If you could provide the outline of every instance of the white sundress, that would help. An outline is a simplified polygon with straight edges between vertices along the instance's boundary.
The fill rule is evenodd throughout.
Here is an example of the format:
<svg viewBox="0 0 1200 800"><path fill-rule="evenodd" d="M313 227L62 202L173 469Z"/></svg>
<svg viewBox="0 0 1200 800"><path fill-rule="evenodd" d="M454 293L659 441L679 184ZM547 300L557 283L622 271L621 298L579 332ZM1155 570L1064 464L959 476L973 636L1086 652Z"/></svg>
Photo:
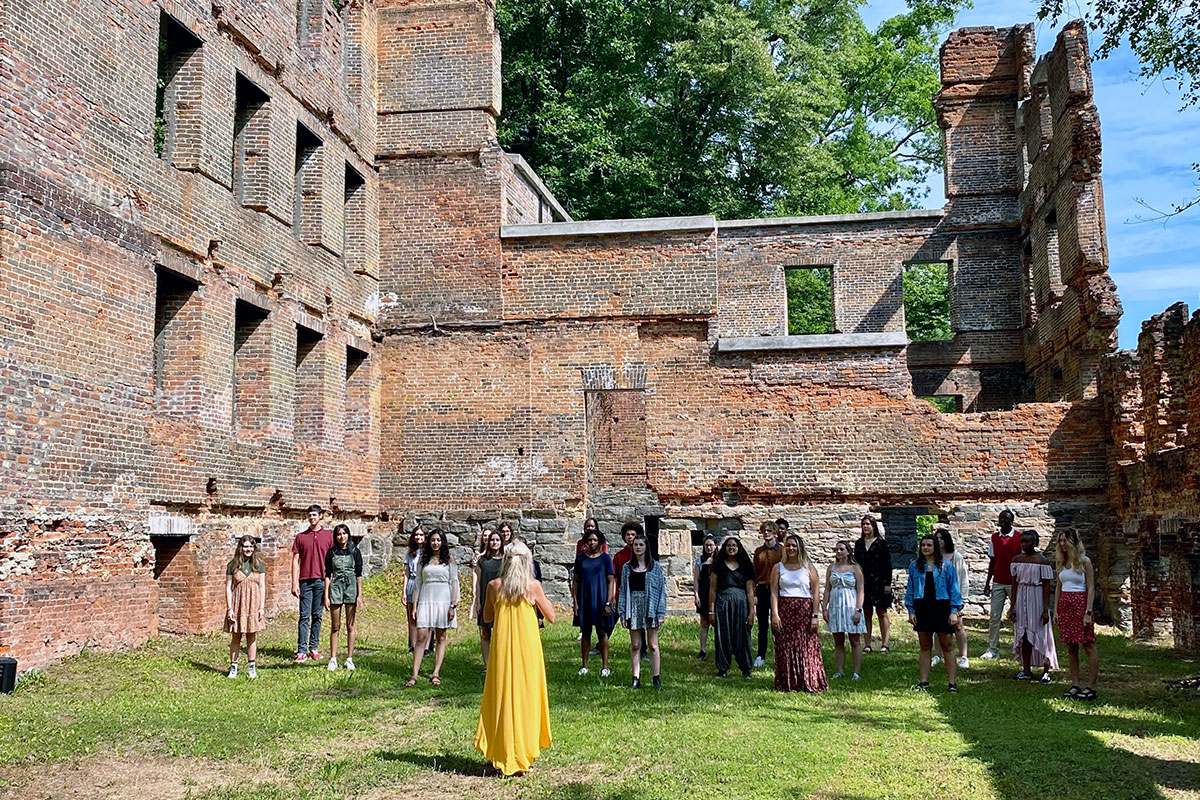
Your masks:
<svg viewBox="0 0 1200 800"><path fill-rule="evenodd" d="M858 634L866 632L865 620L861 614L857 625L853 621L854 612L857 608L857 584L853 569L843 572L831 571L830 576L830 590L828 606L829 620L826 624L826 632Z"/></svg>
<svg viewBox="0 0 1200 800"><path fill-rule="evenodd" d="M449 619L449 609L452 603L457 603L459 599L459 583L456 564L426 564L418 569L417 585L415 590L417 599L416 624L418 628L444 629L457 627L457 613L454 619Z"/></svg>

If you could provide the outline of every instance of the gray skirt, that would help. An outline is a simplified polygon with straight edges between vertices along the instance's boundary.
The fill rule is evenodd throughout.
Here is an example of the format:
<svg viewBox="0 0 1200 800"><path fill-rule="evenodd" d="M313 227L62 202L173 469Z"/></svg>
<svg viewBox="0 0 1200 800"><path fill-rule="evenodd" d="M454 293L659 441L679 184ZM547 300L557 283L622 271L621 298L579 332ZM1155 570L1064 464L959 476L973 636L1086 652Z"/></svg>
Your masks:
<svg viewBox="0 0 1200 800"><path fill-rule="evenodd" d="M657 627L657 620L648 615L648 602L646 590L631 590L629 594L629 604L630 612L628 621L630 630L641 630Z"/></svg>

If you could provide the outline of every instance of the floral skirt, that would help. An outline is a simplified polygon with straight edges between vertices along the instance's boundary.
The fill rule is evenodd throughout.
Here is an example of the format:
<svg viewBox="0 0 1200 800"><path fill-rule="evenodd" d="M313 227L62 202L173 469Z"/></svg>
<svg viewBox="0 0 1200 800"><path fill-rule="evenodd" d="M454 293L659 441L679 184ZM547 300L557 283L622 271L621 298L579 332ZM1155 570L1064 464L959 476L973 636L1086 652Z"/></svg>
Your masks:
<svg viewBox="0 0 1200 800"><path fill-rule="evenodd" d="M1069 644L1087 644L1096 642L1094 624L1089 622L1085 624L1084 615L1086 611L1086 592L1073 592L1061 591L1058 598L1057 615L1060 637L1063 642Z"/></svg>
<svg viewBox="0 0 1200 800"><path fill-rule="evenodd" d="M782 691L824 692L829 688L822 660L819 634L812 630L813 603L812 598L780 597L778 601L780 618L780 628L776 636L775 649L775 689Z"/></svg>

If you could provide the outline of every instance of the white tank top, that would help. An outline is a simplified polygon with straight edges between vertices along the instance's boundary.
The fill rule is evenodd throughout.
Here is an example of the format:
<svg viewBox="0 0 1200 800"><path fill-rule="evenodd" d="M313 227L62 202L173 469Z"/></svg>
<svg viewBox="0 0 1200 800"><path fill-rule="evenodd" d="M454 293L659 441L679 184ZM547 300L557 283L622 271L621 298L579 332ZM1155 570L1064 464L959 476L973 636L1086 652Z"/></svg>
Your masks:
<svg viewBox="0 0 1200 800"><path fill-rule="evenodd" d="M1061 590L1065 592L1086 592L1086 574L1081 570L1075 570L1067 568L1063 568L1059 573L1059 578L1061 582Z"/></svg>
<svg viewBox="0 0 1200 800"><path fill-rule="evenodd" d="M807 566L796 569L788 569L781 563L779 567L779 574L778 585L780 597L799 598L811 598L810 574Z"/></svg>

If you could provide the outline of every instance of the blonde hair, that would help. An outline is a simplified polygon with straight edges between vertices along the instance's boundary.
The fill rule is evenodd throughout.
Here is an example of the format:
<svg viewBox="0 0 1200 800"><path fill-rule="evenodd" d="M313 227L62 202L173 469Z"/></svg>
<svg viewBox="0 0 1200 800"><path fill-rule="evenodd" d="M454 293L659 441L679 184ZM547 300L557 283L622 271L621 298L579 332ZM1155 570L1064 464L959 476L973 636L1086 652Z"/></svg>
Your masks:
<svg viewBox="0 0 1200 800"><path fill-rule="evenodd" d="M789 533L784 539L784 543L791 540L795 540L798 547L798 561L802 567L808 567L813 565L807 553L806 547L801 537L795 533ZM785 551L784 561L788 560Z"/></svg>
<svg viewBox="0 0 1200 800"><path fill-rule="evenodd" d="M504 550L500 573L499 600L513 601L523 598L528 594L529 584L534 578L533 561L531 552L526 544L515 537Z"/></svg>
<svg viewBox="0 0 1200 800"><path fill-rule="evenodd" d="M1067 528L1059 534L1059 541L1056 550L1056 566L1060 569L1065 568L1073 570L1081 570L1086 556L1086 551L1076 531Z"/></svg>

